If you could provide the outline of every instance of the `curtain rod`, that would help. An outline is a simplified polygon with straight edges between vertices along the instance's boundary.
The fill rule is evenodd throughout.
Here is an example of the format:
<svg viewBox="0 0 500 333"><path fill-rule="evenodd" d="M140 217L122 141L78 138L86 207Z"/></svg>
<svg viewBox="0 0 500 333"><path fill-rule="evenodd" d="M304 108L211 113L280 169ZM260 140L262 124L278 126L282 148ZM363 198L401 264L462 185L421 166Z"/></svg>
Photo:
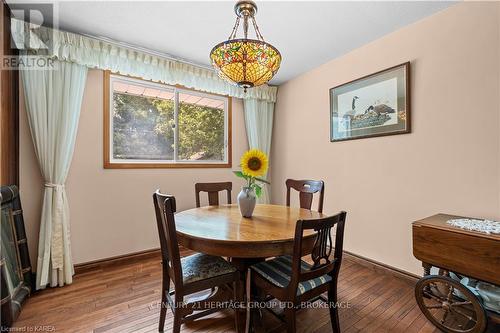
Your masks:
<svg viewBox="0 0 500 333"><path fill-rule="evenodd" d="M215 72L214 68L211 66L195 62L163 52L152 50L151 49L124 42L117 41L111 38L99 36L95 36L90 34L80 33L81 35L86 37L91 38L117 46L127 48L154 56L165 58L169 60L176 61L186 64L209 70Z"/></svg>

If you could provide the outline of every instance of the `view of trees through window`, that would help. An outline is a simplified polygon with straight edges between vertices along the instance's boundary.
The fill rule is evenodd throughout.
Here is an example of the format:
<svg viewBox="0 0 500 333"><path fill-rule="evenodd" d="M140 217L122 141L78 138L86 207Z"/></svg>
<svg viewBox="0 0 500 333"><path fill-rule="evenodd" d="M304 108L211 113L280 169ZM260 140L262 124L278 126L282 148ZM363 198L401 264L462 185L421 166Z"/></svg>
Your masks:
<svg viewBox="0 0 500 333"><path fill-rule="evenodd" d="M212 99L203 95L199 95L183 91L178 92L173 90L170 92L115 83L113 94L112 126L113 140L113 159L140 160L193 161L225 161L225 104L223 99ZM174 100L175 94L178 94L179 104L177 115L178 135L177 141L174 134L175 128L175 105ZM177 144L177 158L175 158L175 148ZM142 94L138 91L142 89Z"/></svg>

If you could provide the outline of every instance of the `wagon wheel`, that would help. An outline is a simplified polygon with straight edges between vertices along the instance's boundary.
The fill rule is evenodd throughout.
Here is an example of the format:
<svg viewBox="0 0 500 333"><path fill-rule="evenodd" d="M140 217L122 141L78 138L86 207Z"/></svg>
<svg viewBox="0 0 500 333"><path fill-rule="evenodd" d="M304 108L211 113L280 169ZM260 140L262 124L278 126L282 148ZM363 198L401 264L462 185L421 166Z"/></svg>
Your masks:
<svg viewBox="0 0 500 333"><path fill-rule="evenodd" d="M480 333L484 331L487 323L485 312L475 295L459 282L452 279L446 276L438 276L432 275L423 278L418 281L415 288L415 295L418 305L425 316L438 328L447 333Z"/></svg>

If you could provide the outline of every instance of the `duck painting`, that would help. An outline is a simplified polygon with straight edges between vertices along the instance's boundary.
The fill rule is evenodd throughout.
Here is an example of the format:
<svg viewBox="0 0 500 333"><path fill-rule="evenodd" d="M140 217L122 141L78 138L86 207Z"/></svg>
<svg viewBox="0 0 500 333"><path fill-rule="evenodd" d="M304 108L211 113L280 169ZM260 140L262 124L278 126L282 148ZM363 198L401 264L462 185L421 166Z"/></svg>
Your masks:
<svg viewBox="0 0 500 333"><path fill-rule="evenodd" d="M410 132L410 102L409 62L407 62L339 85L330 89L331 141L337 141Z"/></svg>

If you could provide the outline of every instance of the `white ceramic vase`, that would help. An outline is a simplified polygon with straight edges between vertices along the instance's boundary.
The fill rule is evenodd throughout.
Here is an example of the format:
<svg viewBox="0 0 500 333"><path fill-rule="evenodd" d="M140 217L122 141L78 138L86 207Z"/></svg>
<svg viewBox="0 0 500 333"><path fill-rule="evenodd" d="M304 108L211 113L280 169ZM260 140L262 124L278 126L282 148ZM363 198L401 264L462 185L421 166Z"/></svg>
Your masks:
<svg viewBox="0 0 500 333"><path fill-rule="evenodd" d="M255 193L253 189L249 187L242 187L242 188L237 198L238 204L240 211L241 215L248 218L252 216L256 203L256 197Z"/></svg>

